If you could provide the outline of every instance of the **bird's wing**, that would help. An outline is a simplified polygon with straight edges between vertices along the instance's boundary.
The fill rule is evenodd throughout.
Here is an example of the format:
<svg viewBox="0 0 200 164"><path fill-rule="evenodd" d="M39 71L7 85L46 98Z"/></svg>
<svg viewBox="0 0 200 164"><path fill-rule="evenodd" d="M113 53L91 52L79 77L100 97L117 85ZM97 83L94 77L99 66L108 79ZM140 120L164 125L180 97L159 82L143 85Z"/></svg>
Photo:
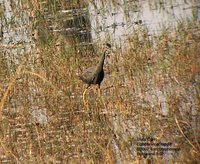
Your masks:
<svg viewBox="0 0 200 164"><path fill-rule="evenodd" d="M93 80L95 76L95 71L96 67L90 67L86 69L81 76L83 77L81 78L87 79L89 81L93 81Z"/></svg>

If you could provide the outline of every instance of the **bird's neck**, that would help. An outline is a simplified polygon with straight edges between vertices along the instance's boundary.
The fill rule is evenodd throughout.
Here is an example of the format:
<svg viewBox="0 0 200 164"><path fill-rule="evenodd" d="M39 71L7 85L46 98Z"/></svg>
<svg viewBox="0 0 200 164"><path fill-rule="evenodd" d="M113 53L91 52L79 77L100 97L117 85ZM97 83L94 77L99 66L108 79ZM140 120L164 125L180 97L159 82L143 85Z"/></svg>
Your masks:
<svg viewBox="0 0 200 164"><path fill-rule="evenodd" d="M101 55L98 66L99 69L103 68L105 57L107 51L106 49L102 55Z"/></svg>

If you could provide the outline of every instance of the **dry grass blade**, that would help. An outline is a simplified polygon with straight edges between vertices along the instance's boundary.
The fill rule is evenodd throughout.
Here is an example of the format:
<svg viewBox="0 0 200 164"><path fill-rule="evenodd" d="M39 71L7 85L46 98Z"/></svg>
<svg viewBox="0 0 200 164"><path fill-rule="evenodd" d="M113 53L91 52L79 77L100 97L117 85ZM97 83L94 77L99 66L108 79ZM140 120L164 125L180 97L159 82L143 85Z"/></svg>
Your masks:
<svg viewBox="0 0 200 164"><path fill-rule="evenodd" d="M37 77L41 79L48 84L53 88L56 89L54 85L44 77L41 75L37 73L29 71L23 71L23 73L32 75Z"/></svg>
<svg viewBox="0 0 200 164"><path fill-rule="evenodd" d="M16 161L19 161L17 157L12 151L13 150L7 150L9 149L5 146L4 145L2 141L0 141L0 144L3 149L5 154L10 154L14 157Z"/></svg>
<svg viewBox="0 0 200 164"><path fill-rule="evenodd" d="M111 156L109 150L105 150L107 149L105 148L99 144L96 140L92 139L92 140L95 144L95 145L101 149L105 156L105 163L114 163L113 161L112 154ZM110 143L109 142L109 144L110 144Z"/></svg>
<svg viewBox="0 0 200 164"><path fill-rule="evenodd" d="M196 147L194 145L187 137L183 132L177 119L175 115L175 121L177 126L179 130L183 136L187 141L193 148L195 152L195 153L199 154L200 153Z"/></svg>
<svg viewBox="0 0 200 164"><path fill-rule="evenodd" d="M22 69L24 65L25 61L23 61L18 67L16 71L14 76L13 77L10 81L7 88L2 97L0 103L0 116L1 116L4 105L6 101L6 97L7 98L9 94L12 90L16 81L16 80L19 76L22 71Z"/></svg>

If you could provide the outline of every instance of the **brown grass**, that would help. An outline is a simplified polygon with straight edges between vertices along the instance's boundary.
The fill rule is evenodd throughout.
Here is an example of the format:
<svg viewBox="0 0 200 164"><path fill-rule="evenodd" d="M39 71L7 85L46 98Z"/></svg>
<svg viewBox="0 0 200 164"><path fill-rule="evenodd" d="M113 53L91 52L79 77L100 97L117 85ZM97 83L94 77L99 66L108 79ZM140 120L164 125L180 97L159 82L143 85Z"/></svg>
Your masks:
<svg viewBox="0 0 200 164"><path fill-rule="evenodd" d="M4 55L0 56L0 125L0 162L5 163L13 162L34 163L75 163L101 163L130 162L135 163L144 162L163 163L167 162L172 163L198 163L200 159L200 132L199 121L200 107L199 89L200 67L200 33L200 26L194 22L191 26L179 28L173 34L169 31L150 39L145 30L135 31L128 41L128 45L123 53L117 47L114 53L110 55L110 63L106 62L105 69L106 75L101 88L101 97L93 86L86 94L87 104L84 104L82 96L85 86L76 76L83 70L97 61L101 44L94 45L98 52L97 56L92 56L90 51L83 47L69 47L68 45L56 46L56 40L53 36L46 42L36 42L37 50L25 55L26 61L16 65L14 61L7 65L7 59ZM167 160L162 156L152 156L138 155L137 146L142 137L149 142L148 138L155 139L157 143L171 142L173 148L180 148L180 152L166 151ZM36 111L40 114L37 118L32 114ZM38 5L33 12L39 9Z"/></svg>

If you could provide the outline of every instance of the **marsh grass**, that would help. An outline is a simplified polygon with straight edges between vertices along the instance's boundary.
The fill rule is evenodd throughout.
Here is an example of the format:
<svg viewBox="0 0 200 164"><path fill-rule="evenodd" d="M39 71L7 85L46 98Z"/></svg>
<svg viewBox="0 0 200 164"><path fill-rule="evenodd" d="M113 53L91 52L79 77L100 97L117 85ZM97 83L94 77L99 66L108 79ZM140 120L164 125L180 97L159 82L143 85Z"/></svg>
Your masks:
<svg viewBox="0 0 200 164"><path fill-rule="evenodd" d="M5 163L21 162L26 163L75 163L101 163L130 162L134 163L145 162L163 163L167 162L192 163L200 161L199 124L200 104L199 99L200 57L200 26L195 22L189 22L187 26L180 26L173 32L165 31L159 36L149 36L145 30L135 31L128 39L128 44L124 52L117 48L114 53L110 55L110 62L106 62L105 68L106 76L101 87L101 97L93 86L86 94L87 104L83 103L82 94L86 86L78 79L78 75L86 68L98 62L98 55L100 55L101 43L94 45L97 54L93 54L87 47L79 46L69 46L67 42L57 43L58 38L53 35L36 40L35 51L25 54L17 65L13 61L8 67L8 57L0 54L0 96L0 162ZM158 142L171 142L175 148L180 148L179 152L166 152L166 156L150 156L138 155L137 149L138 139L142 137L146 138L153 137ZM39 116L34 120L33 111L39 111ZM33 11L38 11L39 7L34 5L36 7Z"/></svg>
<svg viewBox="0 0 200 164"><path fill-rule="evenodd" d="M82 93L85 86L77 77L81 70L94 63L98 58L93 58L83 57L72 48L70 49L64 47L57 51L53 41L46 46L40 47L37 57L32 54L26 54L26 60L17 66L15 73L11 75L8 74L9 71L3 61L6 60L1 56L1 112L1 122L0 127L1 133L1 162L17 161L32 162L52 162L65 161L89 163L97 162L104 163L112 163L117 160L122 161L130 161L135 162L148 160L152 160L159 163L163 161L162 157L156 156L144 158L137 155L136 147L137 143L137 138L141 136L153 136L160 141L169 141L180 148L180 152L172 154L177 158L170 158L170 162L177 161L199 161L199 91L197 78L199 78L199 31L195 32L187 32L191 29L183 28L172 35L165 33L154 38L154 42L150 41L144 31L138 32L143 38L136 37L136 32L130 40L126 51L122 55L120 50L111 55L110 63L105 66L107 74L102 86L102 98L99 97L94 87L89 90L86 96L88 105L86 107L82 100ZM48 118L48 123L44 125L31 121L32 116L31 112L35 110L46 110L46 114ZM163 110L167 110L167 114L163 115Z"/></svg>

